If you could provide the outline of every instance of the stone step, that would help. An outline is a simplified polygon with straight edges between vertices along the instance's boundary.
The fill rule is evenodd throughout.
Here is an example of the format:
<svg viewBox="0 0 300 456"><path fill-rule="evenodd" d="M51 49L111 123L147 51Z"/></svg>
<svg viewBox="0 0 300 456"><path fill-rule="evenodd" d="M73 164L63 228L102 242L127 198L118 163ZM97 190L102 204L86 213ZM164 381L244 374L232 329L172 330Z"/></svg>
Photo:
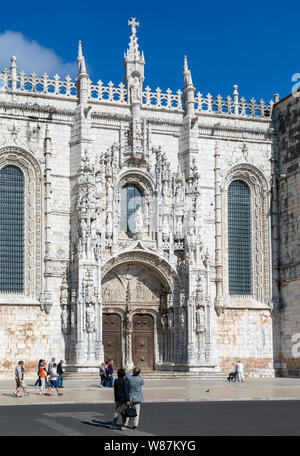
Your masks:
<svg viewBox="0 0 300 456"><path fill-rule="evenodd" d="M197 379L217 379L222 380L226 379L228 374L217 372L191 372L169 371L143 371L141 376L145 379L184 379L188 378L189 379L193 378ZM90 372L65 372L64 377L70 379L85 379L89 378L94 379L99 379L99 374Z"/></svg>

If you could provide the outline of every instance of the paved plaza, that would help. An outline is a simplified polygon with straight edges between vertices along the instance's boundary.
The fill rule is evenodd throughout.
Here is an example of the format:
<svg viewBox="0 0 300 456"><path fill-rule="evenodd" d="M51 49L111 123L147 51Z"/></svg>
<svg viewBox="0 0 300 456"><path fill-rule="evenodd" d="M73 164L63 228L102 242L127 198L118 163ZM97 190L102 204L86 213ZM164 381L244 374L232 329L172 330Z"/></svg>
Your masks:
<svg viewBox="0 0 300 456"><path fill-rule="evenodd" d="M270 400L300 400L300 378L247 378L244 383L228 382L224 374L224 379L199 379L195 378L179 379L146 379L143 389L144 401L149 403L156 402L174 402L227 401ZM34 387L36 378L26 378L29 396L17 398L12 395L15 390L15 379L0 379L0 406L42 404L113 403L113 388L99 388L97 376L78 379L65 379L64 383L63 396L59 397L54 389L51 396L39 396L39 387Z"/></svg>

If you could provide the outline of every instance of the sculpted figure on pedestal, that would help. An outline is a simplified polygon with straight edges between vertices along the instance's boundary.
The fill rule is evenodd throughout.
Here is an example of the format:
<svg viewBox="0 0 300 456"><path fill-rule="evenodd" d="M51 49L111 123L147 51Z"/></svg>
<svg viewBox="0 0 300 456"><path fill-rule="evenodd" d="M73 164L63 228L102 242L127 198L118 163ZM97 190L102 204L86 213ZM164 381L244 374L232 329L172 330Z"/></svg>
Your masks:
<svg viewBox="0 0 300 456"><path fill-rule="evenodd" d="M142 234L143 232L144 223L143 220L143 214L141 206L139 206L135 213L135 234Z"/></svg>
<svg viewBox="0 0 300 456"><path fill-rule="evenodd" d="M94 305L91 303L90 302L87 306L86 311L86 328L87 332L91 332L95 331L95 312Z"/></svg>

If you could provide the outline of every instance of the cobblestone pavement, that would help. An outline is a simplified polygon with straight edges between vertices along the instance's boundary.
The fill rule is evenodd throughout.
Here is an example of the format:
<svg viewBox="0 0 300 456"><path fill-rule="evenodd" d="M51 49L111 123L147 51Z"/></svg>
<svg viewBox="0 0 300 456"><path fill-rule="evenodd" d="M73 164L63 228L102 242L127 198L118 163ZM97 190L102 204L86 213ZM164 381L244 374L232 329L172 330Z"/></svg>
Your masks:
<svg viewBox="0 0 300 456"><path fill-rule="evenodd" d="M283 378L253 379L248 379L243 383L230 383L225 379L196 379L146 379L143 389L145 403L150 402L225 401L260 400L300 400L300 379ZM9 405L51 404L94 403L113 403L113 388L99 388L97 378L73 379L65 379L63 393L61 397L53 389L51 396L39 396L39 387L34 387L35 378L26 378L29 396L18 398L14 397L15 383L13 379L0 379L0 406Z"/></svg>

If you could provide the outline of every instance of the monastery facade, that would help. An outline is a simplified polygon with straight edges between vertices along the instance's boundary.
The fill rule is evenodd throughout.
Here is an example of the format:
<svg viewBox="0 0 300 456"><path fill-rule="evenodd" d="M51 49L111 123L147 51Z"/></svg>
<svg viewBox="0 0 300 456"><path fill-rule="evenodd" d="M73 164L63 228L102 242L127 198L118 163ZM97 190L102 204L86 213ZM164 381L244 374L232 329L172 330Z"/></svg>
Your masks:
<svg viewBox="0 0 300 456"><path fill-rule="evenodd" d="M125 83L93 83L87 73L82 48L79 42L77 79L30 75L18 70L16 58L12 56L10 70L5 69L0 75L0 246L0 370L8 373L19 359L25 359L28 368L35 369L39 357L65 359L69 371L95 371L104 359L113 359L116 366L140 366L142 370L166 370L196 372L212 375L228 371L235 360L242 359L249 376L272 376L299 367L290 354L293 334L297 331L297 309L291 310L292 300L300 294L296 276L281 277L288 271L281 269L280 223L288 224L281 201L298 181L297 166L290 180L282 176L282 122L288 101L280 102L277 94L270 102L247 100L239 95L237 85L228 98L205 96L195 89L186 57L183 70L183 90L162 92L158 87L154 92L144 84L145 58L138 45L136 20L132 18L130 42L123 61ZM290 244L289 249L297 256L296 246ZM294 205L300 207L295 194ZM295 261L285 256L287 262Z"/></svg>

